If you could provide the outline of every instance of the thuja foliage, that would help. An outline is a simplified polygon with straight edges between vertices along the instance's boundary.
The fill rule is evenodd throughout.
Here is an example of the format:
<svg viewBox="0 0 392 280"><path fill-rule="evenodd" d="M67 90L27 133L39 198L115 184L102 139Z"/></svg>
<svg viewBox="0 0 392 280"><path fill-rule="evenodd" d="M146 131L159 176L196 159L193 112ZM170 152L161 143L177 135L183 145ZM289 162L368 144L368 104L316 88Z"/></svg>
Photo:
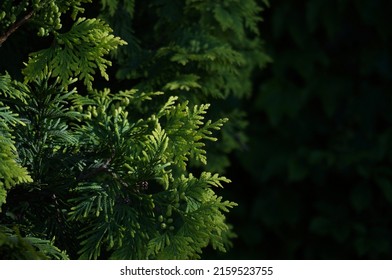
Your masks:
<svg viewBox="0 0 392 280"><path fill-rule="evenodd" d="M212 103L212 111L208 114L216 118L227 117L231 120L221 130L221 144L207 147L210 159L207 165L209 170L223 171L229 165L228 152L245 147L246 137L243 131L247 124L245 110L241 109L242 100L252 93L252 71L265 65L270 60L263 50L263 44L259 35L258 24L262 21L261 12L268 1L243 0L221 0L217 1L179 0L167 1L163 0L139 1L105 0L100 15L109 22L116 34L129 43L117 51L115 59L118 66L115 73L118 80L133 83L135 87L147 91L161 91L178 96L194 103Z"/></svg>
<svg viewBox="0 0 392 280"><path fill-rule="evenodd" d="M1 209L0 250L2 258L48 258L177 259L198 258L207 245L225 252L233 235L224 215L235 203L223 200L213 189L231 181L210 171L221 170L227 165L224 153L240 146L245 139L240 129L244 124L241 112L234 110L240 98L249 94L251 70L257 65L262 67L269 59L263 54L257 30L261 8L253 1L230 1L211 3L207 1L152 1L148 2L103 0L97 5L87 5L88 0L63 1L59 0L25 0L21 1L3 1L0 5L0 53L2 63L0 77L0 146L2 159L0 163L0 205ZM205 144L217 140L215 133L224 127L222 150L217 152ZM194 170L198 175L192 175L190 165L205 166ZM119 83L103 82L116 77ZM39 43L28 45L29 38ZM15 51L15 44L19 45L20 51Z"/></svg>
<svg viewBox="0 0 392 280"><path fill-rule="evenodd" d="M214 131L219 131L227 119L217 105L214 114L207 114L214 97L246 96L250 89L249 78L256 61L262 66L267 60L260 48L257 30L260 8L254 1L227 1L216 3L208 1L152 1L148 3L131 1L101 1L100 16L88 16L98 9L83 0L23 0L19 1L3 1L0 5L0 41L3 54L16 54L14 64L5 58L0 75L0 157L0 193L1 213L0 246L2 255L9 258L154 259L177 259L198 258L206 246L225 252L233 235L224 214L235 205L216 194L215 187L221 187L230 180L212 172L207 167L193 175L189 163L207 166L206 141L217 141ZM109 78L112 61L122 83L117 85L105 83ZM226 131L226 152L239 143ZM34 36L40 43L32 47L25 40ZM17 53L11 44L22 43ZM25 55L19 69L17 63L20 55ZM91 13L85 12L83 7L91 7Z"/></svg>

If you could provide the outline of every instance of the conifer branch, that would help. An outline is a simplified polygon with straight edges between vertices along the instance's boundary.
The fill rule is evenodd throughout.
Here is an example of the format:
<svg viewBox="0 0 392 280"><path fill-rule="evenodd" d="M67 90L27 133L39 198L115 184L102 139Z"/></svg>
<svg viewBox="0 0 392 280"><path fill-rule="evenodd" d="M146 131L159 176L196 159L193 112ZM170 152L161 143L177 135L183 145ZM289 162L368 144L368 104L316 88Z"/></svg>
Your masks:
<svg viewBox="0 0 392 280"><path fill-rule="evenodd" d="M9 29L0 36L0 47L6 41L11 34L15 32L18 28L24 24L33 16L34 12L34 10L31 10L24 16L19 20L10 26Z"/></svg>

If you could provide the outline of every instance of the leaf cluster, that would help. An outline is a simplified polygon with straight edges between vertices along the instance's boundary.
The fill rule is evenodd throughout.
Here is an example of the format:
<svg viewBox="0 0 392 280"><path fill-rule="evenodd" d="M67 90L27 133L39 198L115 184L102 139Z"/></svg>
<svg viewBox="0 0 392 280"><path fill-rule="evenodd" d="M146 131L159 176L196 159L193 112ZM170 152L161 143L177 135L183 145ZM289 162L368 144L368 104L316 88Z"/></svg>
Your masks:
<svg viewBox="0 0 392 280"><path fill-rule="evenodd" d="M246 124L244 111L241 100L250 96L252 89L251 78L256 68L264 67L270 60L266 54L258 30L261 19L260 15L265 5L253 0L240 1L164 1L158 0L150 1L148 5L139 3L129 12L124 6L127 1L104 0L101 14L110 24L118 35L129 44L119 50L115 56L117 79L136 83L135 87L147 91L163 91L189 101L192 106L208 102L213 104L209 114L216 118L224 117L231 120L222 129L221 145L206 148L215 160L208 163L207 168L221 172L229 165L227 154L236 149L244 149L246 140L244 132Z"/></svg>
<svg viewBox="0 0 392 280"><path fill-rule="evenodd" d="M209 136L212 129L219 129L223 121L202 123L207 106L194 107L192 111L186 104L175 104L178 98L170 97L166 104L156 113L146 118L134 119L129 114L132 100L147 101L152 94L141 94L134 90L113 94L107 89L102 91L96 91L89 97L73 96L74 106L81 107L88 123L77 127L77 133L84 143L88 143L85 152L95 149L94 160L83 162L86 167L78 177L80 181L74 191L78 195L70 201L75 205L71 208L70 221L79 221L85 224L81 237L83 246L80 252L82 258L96 258L100 256L102 248L106 248L110 257L115 259L134 258L142 259L151 258L193 258L198 256L203 248L211 243L216 248L224 250L223 232L230 231L221 212L236 204L225 202L210 189L210 185L221 186L220 181L229 181L203 172L199 181L191 175L186 179L186 163L190 158L205 161L203 146L203 140L216 140ZM186 218L182 214L189 213L195 200L199 203L200 213L193 218ZM213 229L205 231L198 229L208 216L214 219ZM176 247L169 252L162 253L172 239ZM152 249L151 244L163 237L166 245L158 244ZM211 232L197 239L197 232ZM197 191L187 193L185 189L189 186ZM188 226L192 228L183 232Z"/></svg>
<svg viewBox="0 0 392 280"><path fill-rule="evenodd" d="M202 143L206 140L217 140L211 136L211 130L218 130L225 120L203 122L208 105L194 106L191 110L186 103L178 103L177 98L171 96L166 104L155 113L140 119L140 115L130 115L133 106L149 101L161 92L146 94L134 89L113 94L107 89L101 91L95 90L85 96L77 94L76 89L68 90L59 80L39 80L16 87L24 98L8 101L9 105L24 121L24 125L14 129L15 144L18 151L18 161L28 170L31 177L22 182L18 182L18 189L10 193L12 198L5 206L6 222L23 224L27 232L39 232L49 239L54 238L57 246L65 248L71 256L86 259L95 259L104 256L115 258L157 258L162 252L161 258L195 258L201 253L201 249L210 244L219 249L224 250L223 232L229 231L222 212L235 205L218 197L208 186L221 186L221 181L228 182L225 178L204 172L198 180L191 175L187 178L186 162L191 158L205 162L206 158ZM150 251L150 241L164 233L182 254L162 254L166 246ZM207 222L209 234L196 238L198 228L208 220L213 219L215 223ZM164 210L168 219L177 212L176 223L167 220L168 226L159 221ZM40 219L43 214L49 217L44 220Z"/></svg>
<svg viewBox="0 0 392 280"><path fill-rule="evenodd" d="M70 31L63 34L56 34L54 44L49 48L31 54L28 62L23 72L27 81L31 81L38 77L42 79L45 77L59 77L63 85L68 84L71 77L77 77L84 82L88 89L92 89L93 76L97 68L103 78L109 79L106 70L108 66L111 66L111 62L103 57L111 51L115 49L120 45L125 44L123 40L111 34L112 30L106 23L98 19L88 19L81 17L74 23Z"/></svg>

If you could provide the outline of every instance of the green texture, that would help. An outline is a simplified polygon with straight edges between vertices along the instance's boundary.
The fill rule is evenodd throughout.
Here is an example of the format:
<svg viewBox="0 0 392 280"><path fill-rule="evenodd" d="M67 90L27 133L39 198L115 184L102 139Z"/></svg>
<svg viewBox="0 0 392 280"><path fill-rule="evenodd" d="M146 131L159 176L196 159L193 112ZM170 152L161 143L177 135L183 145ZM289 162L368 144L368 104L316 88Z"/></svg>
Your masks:
<svg viewBox="0 0 392 280"><path fill-rule="evenodd" d="M25 0L21 1L2 1L0 5L0 174L0 258L22 259L199 259L206 247L224 252L231 247L231 238L235 236L226 219L227 212L238 204L226 200L219 195L219 188L231 181L222 175L229 162L226 154L244 144L244 113L234 105L251 92L251 77L253 69L263 66L270 59L264 54L257 29L262 8L254 1L225 1L213 3L209 1L134 1L104 0L88 5L91 1ZM220 139L221 145L211 144Z"/></svg>

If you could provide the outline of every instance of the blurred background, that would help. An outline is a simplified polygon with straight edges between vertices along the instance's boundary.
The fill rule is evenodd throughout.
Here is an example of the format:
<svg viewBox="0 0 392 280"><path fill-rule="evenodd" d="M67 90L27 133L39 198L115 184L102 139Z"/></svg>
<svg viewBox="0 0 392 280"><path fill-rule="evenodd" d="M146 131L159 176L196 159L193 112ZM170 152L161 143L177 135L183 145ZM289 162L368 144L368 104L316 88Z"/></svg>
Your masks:
<svg viewBox="0 0 392 280"><path fill-rule="evenodd" d="M255 73L253 80L253 94L246 102L246 109L249 116L248 139L246 147L232 156L228 176L234 181L226 190L225 197L240 203L228 216L238 236L234 241L234 247L229 253L211 257L237 259L392 259L392 161L391 138L392 109L391 21L392 1L376 0L270 0L270 7L263 12L264 21L260 25L260 31L273 62L263 70Z"/></svg>

